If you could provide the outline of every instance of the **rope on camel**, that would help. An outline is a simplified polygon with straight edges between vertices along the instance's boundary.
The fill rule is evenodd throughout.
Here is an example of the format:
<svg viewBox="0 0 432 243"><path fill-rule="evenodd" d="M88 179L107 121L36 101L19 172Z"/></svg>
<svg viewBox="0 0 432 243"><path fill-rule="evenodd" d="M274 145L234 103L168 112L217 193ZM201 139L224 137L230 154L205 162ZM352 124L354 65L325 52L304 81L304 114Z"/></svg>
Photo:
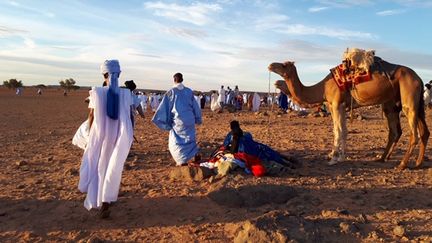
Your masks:
<svg viewBox="0 0 432 243"><path fill-rule="evenodd" d="M271 139L270 134L271 121L270 117L273 113L273 110L274 102L272 98L271 103L271 108L269 110L269 114L267 116L267 137L270 143ZM269 70L268 81L268 90L267 103L270 99L271 85L271 73Z"/></svg>

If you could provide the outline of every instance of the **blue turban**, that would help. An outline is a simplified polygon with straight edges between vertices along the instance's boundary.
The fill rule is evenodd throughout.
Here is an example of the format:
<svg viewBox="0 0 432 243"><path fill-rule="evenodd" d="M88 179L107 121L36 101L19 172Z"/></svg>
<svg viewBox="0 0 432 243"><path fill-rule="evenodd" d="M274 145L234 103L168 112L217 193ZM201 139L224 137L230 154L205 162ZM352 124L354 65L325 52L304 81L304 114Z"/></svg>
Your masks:
<svg viewBox="0 0 432 243"><path fill-rule="evenodd" d="M106 60L101 66L101 73L104 74L108 73L110 82L109 84L109 88L107 94L107 115L112 119L117 120L119 116L119 91L118 80L121 70L120 71L120 66L118 60Z"/></svg>

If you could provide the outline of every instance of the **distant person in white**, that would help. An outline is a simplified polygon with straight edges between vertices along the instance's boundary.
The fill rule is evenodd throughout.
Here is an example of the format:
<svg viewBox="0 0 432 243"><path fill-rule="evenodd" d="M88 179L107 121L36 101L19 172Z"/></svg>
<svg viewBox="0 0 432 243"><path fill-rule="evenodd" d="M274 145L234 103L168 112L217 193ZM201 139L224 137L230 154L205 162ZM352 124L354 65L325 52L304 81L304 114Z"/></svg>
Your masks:
<svg viewBox="0 0 432 243"><path fill-rule="evenodd" d="M154 93L150 96L151 101L150 99L150 105L153 112L155 112L157 109L159 105L159 98L160 96Z"/></svg>
<svg viewBox="0 0 432 243"><path fill-rule="evenodd" d="M80 169L79 190L87 194L84 203L85 208L89 210L93 208L100 208L100 218L108 218L110 213L109 209L110 203L117 201L123 168L124 164L129 152L133 139L133 131L130 113L130 108L133 103L131 93L128 89L120 89L118 85L118 80L120 73L120 66L118 60L107 60L101 66L101 72L104 77L108 87L93 87L90 92L89 109L90 107L89 120L89 142L85 148Z"/></svg>
<svg viewBox="0 0 432 243"><path fill-rule="evenodd" d="M220 111L221 107L219 102L218 95L216 91L212 91L210 104L210 108L213 112L217 112Z"/></svg>
<svg viewBox="0 0 432 243"><path fill-rule="evenodd" d="M260 107L261 101L261 99L258 93L254 93L253 95L252 102L252 111L254 112L258 112Z"/></svg>
<svg viewBox="0 0 432 243"><path fill-rule="evenodd" d="M147 102L148 98L146 94L143 92L141 92L138 96L139 100L140 98L140 103L143 110L145 113L147 110Z"/></svg>
<svg viewBox="0 0 432 243"><path fill-rule="evenodd" d="M219 92L218 101L219 103L221 108L220 109L222 112L223 110L223 109L225 102L225 100L226 96L224 87L222 84L221 89L220 87L218 94Z"/></svg>
<svg viewBox="0 0 432 243"><path fill-rule="evenodd" d="M424 104L425 108L429 107L431 102L432 97L431 96L431 86L432 88L431 84L427 83L426 85L425 83L424 94L423 93Z"/></svg>

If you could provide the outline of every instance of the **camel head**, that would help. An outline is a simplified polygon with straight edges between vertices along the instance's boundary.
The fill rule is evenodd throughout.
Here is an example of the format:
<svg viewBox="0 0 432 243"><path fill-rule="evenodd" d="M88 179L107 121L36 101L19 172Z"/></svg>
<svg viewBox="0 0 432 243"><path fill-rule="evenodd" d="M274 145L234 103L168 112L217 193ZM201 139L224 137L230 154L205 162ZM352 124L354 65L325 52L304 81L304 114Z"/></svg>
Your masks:
<svg viewBox="0 0 432 243"><path fill-rule="evenodd" d="M288 87L285 81L283 80L277 80L274 84L276 88L277 88L283 92L285 94L289 96L291 96L290 91L289 93Z"/></svg>
<svg viewBox="0 0 432 243"><path fill-rule="evenodd" d="M287 61L287 62L281 63L271 63L268 68L269 70L280 75L280 76L285 77L289 76L293 71L296 72L296 68L293 61Z"/></svg>

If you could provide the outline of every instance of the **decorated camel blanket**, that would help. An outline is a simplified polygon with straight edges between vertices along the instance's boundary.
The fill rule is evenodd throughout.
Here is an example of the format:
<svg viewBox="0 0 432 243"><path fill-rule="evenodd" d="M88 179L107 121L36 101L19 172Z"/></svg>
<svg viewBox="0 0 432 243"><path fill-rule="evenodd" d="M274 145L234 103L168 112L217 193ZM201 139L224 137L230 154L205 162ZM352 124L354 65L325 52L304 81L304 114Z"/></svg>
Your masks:
<svg viewBox="0 0 432 243"><path fill-rule="evenodd" d="M340 90L345 90L350 88L354 85L371 80L371 68L375 62L375 51L373 50L368 51L356 48L347 49L342 58L342 63L334 68L330 69L334 79L338 86Z"/></svg>

